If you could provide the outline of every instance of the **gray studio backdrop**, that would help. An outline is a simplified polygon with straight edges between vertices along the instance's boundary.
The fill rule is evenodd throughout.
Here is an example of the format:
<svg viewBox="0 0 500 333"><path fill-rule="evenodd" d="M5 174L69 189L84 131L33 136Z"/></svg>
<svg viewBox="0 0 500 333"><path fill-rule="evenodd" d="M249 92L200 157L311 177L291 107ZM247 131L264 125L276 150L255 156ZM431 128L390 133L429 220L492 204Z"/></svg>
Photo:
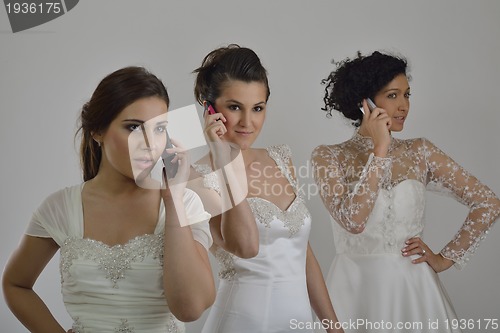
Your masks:
<svg viewBox="0 0 500 333"><path fill-rule="evenodd" d="M331 60L379 49L406 55L410 60L412 79L412 105L405 131L395 135L400 138L427 137L500 195L500 133L500 80L500 2L495 0L350 1L179 1L85 0L61 17L41 26L13 35L4 8L0 9L0 109L2 121L1 139L0 264L2 268L21 237L32 212L47 195L61 188L81 181L77 150L73 140L79 109L105 75L123 66L142 65L154 72L166 83L174 108L193 104L193 75L189 73L199 65L203 56L215 47L233 42L253 48L259 55L269 72L271 92L266 124L256 146L284 143L291 145L296 166L301 168L300 180L309 195L307 204L313 215L313 225L310 241L326 276L335 253L329 216L318 197L307 190L313 182L308 164L311 150L319 144L339 142L351 137L352 129L340 118L327 119L321 110L323 87L319 82L332 70ZM493 230L463 272L452 268L440 275L460 318L482 320L500 317L500 291L498 287L500 240L500 230ZM426 215L427 225L425 238L436 253L450 240L465 218L468 209L451 199L429 193ZM61 299L57 256L38 279L36 289L62 324L69 329L71 323ZM2 299L0 303L1 332L18 333L27 331L10 313ZM208 311L201 319L188 325L188 332L200 332Z"/></svg>

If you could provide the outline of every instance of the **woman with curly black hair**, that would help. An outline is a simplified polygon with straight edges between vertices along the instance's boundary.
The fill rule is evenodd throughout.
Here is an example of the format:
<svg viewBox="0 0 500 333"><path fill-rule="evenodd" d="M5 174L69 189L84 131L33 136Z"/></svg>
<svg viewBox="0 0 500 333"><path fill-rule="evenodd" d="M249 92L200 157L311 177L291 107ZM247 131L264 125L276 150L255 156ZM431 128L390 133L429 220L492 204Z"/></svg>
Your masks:
<svg viewBox="0 0 500 333"><path fill-rule="evenodd" d="M338 68L326 78L325 110L329 116L335 109L351 120L357 128L351 140L335 145L323 145L316 147L312 154L315 180L319 187L322 199L333 220L334 240L337 254L333 262L327 282L331 298L340 322L361 320L355 332L393 331L444 332L461 332L447 327L446 323L457 317L437 274L454 265L461 269L500 214L500 201L492 191L425 138L402 140L394 138L390 133L402 131L409 112L410 87L408 81L407 62L404 58L378 52L366 56L359 55L354 59L346 59L336 64ZM439 253L434 253L422 239L424 224L425 191L428 186L442 189L455 195L460 202L471 208L463 225L453 239Z"/></svg>

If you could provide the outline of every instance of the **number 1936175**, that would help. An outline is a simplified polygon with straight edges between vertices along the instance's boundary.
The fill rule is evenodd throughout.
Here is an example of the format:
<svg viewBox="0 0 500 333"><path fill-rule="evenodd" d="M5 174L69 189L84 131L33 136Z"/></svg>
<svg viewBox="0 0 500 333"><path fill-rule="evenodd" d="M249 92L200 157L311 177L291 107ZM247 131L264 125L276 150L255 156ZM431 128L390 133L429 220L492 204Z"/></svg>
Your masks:
<svg viewBox="0 0 500 333"><path fill-rule="evenodd" d="M499 324L498 319L454 319L450 320L445 320L445 324L447 329L451 328L454 329L469 329L477 331L483 329L491 329L496 330L499 328Z"/></svg>
<svg viewBox="0 0 500 333"><path fill-rule="evenodd" d="M13 13L14 14L48 14L50 13L57 14L61 13L62 9L61 7L61 3L56 2L34 3L30 3L24 2L22 3L7 3L6 5L7 13L9 14Z"/></svg>

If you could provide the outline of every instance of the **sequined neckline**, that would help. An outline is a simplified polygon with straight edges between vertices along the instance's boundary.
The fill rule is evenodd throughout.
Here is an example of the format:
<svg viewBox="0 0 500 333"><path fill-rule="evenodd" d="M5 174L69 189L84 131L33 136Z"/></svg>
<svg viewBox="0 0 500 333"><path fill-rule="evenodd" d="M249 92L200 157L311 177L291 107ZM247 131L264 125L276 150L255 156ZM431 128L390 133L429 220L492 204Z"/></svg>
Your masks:
<svg viewBox="0 0 500 333"><path fill-rule="evenodd" d="M87 237L79 238L80 240L85 242L98 244L100 246L108 248L110 251L116 249L122 249L131 247L134 243L152 237L158 237L159 235L155 233L145 233L147 234L143 234L135 236L129 239L125 242L123 243L109 244L102 241Z"/></svg>
<svg viewBox="0 0 500 333"><path fill-rule="evenodd" d="M276 207L275 208L283 213L285 213L293 209L293 207L298 201L300 196L296 195L292 202L284 209L282 209L273 202L269 200L262 197L255 196L253 197L248 197L247 200L261 200L266 202L272 206Z"/></svg>
<svg viewBox="0 0 500 333"><path fill-rule="evenodd" d="M64 282L66 276L71 275L70 268L75 260L79 258L90 260L98 264L98 268L105 272L105 277L111 281L113 288L118 288L118 282L126 276L125 272L132 268L132 263L137 262L142 262L149 254L155 259L159 259L160 265L163 265L163 235L146 234L144 235L135 237L124 244L109 245L100 241L87 238L71 237L67 239L61 247L60 259L61 281Z"/></svg>

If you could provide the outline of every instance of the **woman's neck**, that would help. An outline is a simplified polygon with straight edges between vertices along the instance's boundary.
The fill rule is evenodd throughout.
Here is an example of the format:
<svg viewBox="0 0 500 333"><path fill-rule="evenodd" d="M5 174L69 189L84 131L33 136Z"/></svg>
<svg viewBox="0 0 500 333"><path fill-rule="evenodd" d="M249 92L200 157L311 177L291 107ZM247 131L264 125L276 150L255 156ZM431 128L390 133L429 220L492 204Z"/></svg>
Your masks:
<svg viewBox="0 0 500 333"><path fill-rule="evenodd" d="M141 187L136 184L135 180L124 176L125 175L112 174L112 175L100 170L96 176L92 179L87 182L93 188L103 193L113 196L134 195L142 192L146 190L145 187Z"/></svg>
<svg viewBox="0 0 500 333"><path fill-rule="evenodd" d="M245 166L248 169L252 163L258 160L257 150L253 148L247 148L249 149L242 150L242 154Z"/></svg>
<svg viewBox="0 0 500 333"><path fill-rule="evenodd" d="M371 138L371 137L368 132L366 128L362 125L358 128L357 133L360 135L364 137ZM392 133L389 129L389 134L392 135Z"/></svg>

